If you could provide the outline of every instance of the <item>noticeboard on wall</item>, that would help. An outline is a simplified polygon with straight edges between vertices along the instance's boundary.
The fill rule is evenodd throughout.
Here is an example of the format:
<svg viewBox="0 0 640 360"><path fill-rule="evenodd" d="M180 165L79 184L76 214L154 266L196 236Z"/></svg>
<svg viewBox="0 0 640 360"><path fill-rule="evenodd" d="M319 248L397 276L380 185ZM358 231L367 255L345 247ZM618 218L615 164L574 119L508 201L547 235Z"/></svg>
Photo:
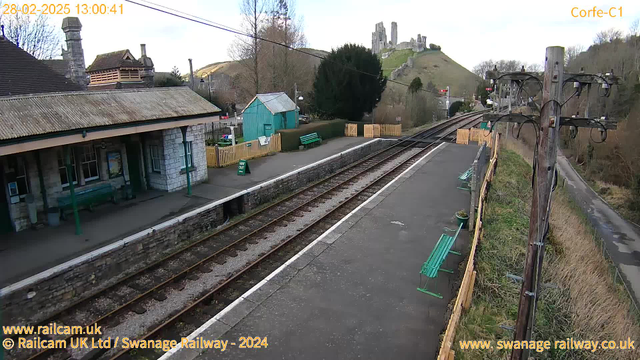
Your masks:
<svg viewBox="0 0 640 360"><path fill-rule="evenodd" d="M123 171L122 158L120 151L113 151L111 152L107 152L106 155L107 159L108 169L109 178L112 179L123 175Z"/></svg>

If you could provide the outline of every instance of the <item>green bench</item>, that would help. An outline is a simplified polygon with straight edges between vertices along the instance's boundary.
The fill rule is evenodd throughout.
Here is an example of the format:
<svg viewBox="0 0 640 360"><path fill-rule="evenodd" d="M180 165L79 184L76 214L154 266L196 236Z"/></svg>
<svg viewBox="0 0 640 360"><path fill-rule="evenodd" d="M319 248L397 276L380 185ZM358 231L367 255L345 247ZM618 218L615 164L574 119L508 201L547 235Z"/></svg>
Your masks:
<svg viewBox="0 0 640 360"><path fill-rule="evenodd" d="M302 145L306 146L312 144L316 142L322 142L322 138L316 133L310 133L312 134L305 135L300 137L300 141Z"/></svg>
<svg viewBox="0 0 640 360"><path fill-rule="evenodd" d="M473 167L471 167L458 177L458 180L460 180L462 184L457 188L464 190L471 191L471 187L469 183L471 178L473 175Z"/></svg>
<svg viewBox="0 0 640 360"><path fill-rule="evenodd" d="M447 235L446 233L443 233L434 248L426 262L423 265L420 272L420 282L417 290L426 294L442 299L442 295L440 294L429 291L426 287L430 279L437 277L439 271L450 273L454 273L452 270L440 268L449 253L457 255L463 255L459 252L451 250L452 247L462 227L462 224L460 224L454 236ZM422 275L427 276L423 286L422 283ZM446 228L444 230L454 231Z"/></svg>
<svg viewBox="0 0 640 360"><path fill-rule="evenodd" d="M110 183L106 183L98 186L86 189L76 189L75 192L76 203L79 208L88 208L89 210L93 210L93 206L109 201L116 202L115 192ZM65 219L65 212L68 211L73 210L73 207L70 194L68 195L57 198L62 219Z"/></svg>

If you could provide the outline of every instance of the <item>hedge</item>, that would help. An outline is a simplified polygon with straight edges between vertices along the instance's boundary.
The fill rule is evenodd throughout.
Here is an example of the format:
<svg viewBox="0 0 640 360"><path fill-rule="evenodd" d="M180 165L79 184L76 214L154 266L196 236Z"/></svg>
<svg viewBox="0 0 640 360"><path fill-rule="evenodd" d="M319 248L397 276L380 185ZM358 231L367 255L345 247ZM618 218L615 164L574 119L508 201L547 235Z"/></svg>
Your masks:
<svg viewBox="0 0 640 360"><path fill-rule="evenodd" d="M279 130L276 132L281 134L282 151L289 151L298 150L300 143L300 137L314 132L318 134L323 140L335 137L344 136L345 120L330 120L328 121L315 121L309 124L302 124L298 127L300 128L292 129Z"/></svg>

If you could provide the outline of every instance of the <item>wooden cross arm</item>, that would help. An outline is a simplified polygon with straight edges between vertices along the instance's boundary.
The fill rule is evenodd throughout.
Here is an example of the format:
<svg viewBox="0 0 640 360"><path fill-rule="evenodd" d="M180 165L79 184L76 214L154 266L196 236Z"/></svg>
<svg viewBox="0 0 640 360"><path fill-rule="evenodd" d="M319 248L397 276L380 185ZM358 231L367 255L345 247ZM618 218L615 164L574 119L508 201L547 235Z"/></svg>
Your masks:
<svg viewBox="0 0 640 360"><path fill-rule="evenodd" d="M587 128L602 128L603 125L606 130L617 130L617 121L610 119L606 120L572 117L566 117L562 116L560 119L560 126L573 126ZM523 123L529 120L532 120L539 123L539 115L531 115L527 116L517 113L487 113L483 115L483 120L494 122L498 121L502 122Z"/></svg>

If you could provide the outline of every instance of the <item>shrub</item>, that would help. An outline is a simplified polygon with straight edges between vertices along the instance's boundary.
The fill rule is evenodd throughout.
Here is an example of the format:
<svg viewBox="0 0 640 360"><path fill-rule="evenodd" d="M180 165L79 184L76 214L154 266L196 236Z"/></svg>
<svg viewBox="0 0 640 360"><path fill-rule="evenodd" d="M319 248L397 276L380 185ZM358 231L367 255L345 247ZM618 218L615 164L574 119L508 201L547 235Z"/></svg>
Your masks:
<svg viewBox="0 0 640 360"><path fill-rule="evenodd" d="M314 132L318 134L323 140L340 136L344 136L345 120L330 120L328 121L318 121L308 124L300 125L299 128L293 129L278 130L277 132L281 134L282 151L289 151L298 150L300 143L300 137Z"/></svg>

